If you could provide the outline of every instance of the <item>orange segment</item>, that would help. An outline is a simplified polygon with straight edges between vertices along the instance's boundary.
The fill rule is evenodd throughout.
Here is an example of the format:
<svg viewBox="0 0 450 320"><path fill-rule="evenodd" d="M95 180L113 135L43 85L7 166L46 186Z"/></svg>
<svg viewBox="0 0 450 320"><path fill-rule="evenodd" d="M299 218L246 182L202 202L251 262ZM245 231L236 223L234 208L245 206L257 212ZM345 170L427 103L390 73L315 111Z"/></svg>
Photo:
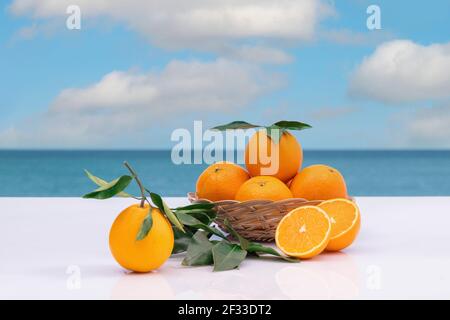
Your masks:
<svg viewBox="0 0 450 320"><path fill-rule="evenodd" d="M294 257L305 259L311 258L321 253L326 247L329 241L331 233L331 223L329 218L325 211L317 207L311 206L305 206L293 210L284 216L277 227L275 238L278 248L287 255Z"/></svg>
<svg viewBox="0 0 450 320"><path fill-rule="evenodd" d="M331 236L330 241L326 249L328 251L339 251L351 245L358 235L360 227L360 213L356 204L350 200L344 199L334 199L322 203L318 206L325 211L329 215L332 225Z"/></svg>

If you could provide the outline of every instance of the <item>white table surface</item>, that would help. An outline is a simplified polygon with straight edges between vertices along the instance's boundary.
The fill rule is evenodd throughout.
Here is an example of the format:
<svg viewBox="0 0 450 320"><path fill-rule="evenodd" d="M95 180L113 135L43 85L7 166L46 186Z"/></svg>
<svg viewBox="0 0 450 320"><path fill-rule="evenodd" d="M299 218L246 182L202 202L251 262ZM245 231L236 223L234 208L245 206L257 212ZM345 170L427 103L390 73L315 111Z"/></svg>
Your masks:
<svg viewBox="0 0 450 320"><path fill-rule="evenodd" d="M360 235L354 245L341 253L324 254L314 259L297 264L254 259L244 261L238 270L217 273L213 273L210 267L187 268L180 265L182 257L171 258L160 270L149 274L130 274L121 269L110 255L108 245L108 233L115 216L125 207L131 204L130 200L118 199L104 201L86 200L71 198L0 198L0 299L123 299L127 298L148 299L308 299L313 298L334 299L427 298L450 299L450 198L356 198L362 212L362 226ZM188 203L184 198L168 198L168 203L173 206Z"/></svg>

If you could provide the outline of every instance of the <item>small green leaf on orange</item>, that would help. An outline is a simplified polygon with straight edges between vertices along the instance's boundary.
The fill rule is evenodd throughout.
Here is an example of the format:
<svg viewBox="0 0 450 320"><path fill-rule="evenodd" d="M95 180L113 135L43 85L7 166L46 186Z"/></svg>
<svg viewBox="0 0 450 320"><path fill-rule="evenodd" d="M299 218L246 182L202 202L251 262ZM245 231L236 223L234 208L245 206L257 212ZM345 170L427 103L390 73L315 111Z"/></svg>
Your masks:
<svg viewBox="0 0 450 320"><path fill-rule="evenodd" d="M140 241L146 238L151 230L151 229L153 225L152 213L152 209L151 206L149 212L147 216L143 221L142 225L137 235L136 240L139 241Z"/></svg>

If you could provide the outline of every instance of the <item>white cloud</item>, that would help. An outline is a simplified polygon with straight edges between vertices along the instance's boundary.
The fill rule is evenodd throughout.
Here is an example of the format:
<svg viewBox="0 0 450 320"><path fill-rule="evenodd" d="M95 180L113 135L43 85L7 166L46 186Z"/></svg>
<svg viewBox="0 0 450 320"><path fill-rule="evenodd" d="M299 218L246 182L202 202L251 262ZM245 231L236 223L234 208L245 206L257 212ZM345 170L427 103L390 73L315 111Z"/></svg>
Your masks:
<svg viewBox="0 0 450 320"><path fill-rule="evenodd" d="M137 132L146 131L151 121L155 127L162 121L175 117L183 117L191 113L200 112L204 115L210 113L225 113L231 110L243 108L255 99L270 91L279 87L283 80L273 74L267 74L261 69L253 65L220 59L208 63L172 61L160 72L139 73L114 71L106 75L98 82L85 88L72 88L62 91L53 101L46 112L25 120L19 125L0 132L0 147L76 147L97 146L107 143L114 143L115 138L122 135L135 136Z"/></svg>
<svg viewBox="0 0 450 320"><path fill-rule="evenodd" d="M145 36L150 41L160 47L171 49L181 49L188 48L202 51L215 52L235 46L234 58L241 56L247 60L252 57L267 62L284 63L290 58L286 55L274 49L269 49L267 44L263 48L257 45L253 48L242 46L242 42L255 39L266 42L277 41L308 41L314 37L318 23L327 16L334 14L334 8L322 0L215 0L155 0L151 1L133 0L95 0L77 0L77 5L81 7L82 19L106 18L123 24ZM14 0L10 7L12 13L18 15L28 15L38 19L51 19L64 17L67 6L73 4L73 0Z"/></svg>
<svg viewBox="0 0 450 320"><path fill-rule="evenodd" d="M205 40L229 38L267 37L280 38L308 39L314 34L315 26L322 16L330 13L331 8L317 0L249 0L245 1L237 0L220 0L216 1L204 0L163 0L153 1L131 0L126 1L118 0L99 0L95 1L87 0L78 0L76 4L80 7L84 17L97 17L106 16L119 21L123 21L133 28L161 42L176 46L181 42L193 40L201 41ZM67 6L74 3L70 0L15 0L9 10L18 15L31 15L37 18L46 18L57 17L65 14Z"/></svg>
<svg viewBox="0 0 450 320"><path fill-rule="evenodd" d="M438 147L440 148L445 147L450 148L450 105L443 105L430 108L424 108L417 111L410 117L405 117L403 122L404 128L404 132L402 133L406 139L406 145L418 148L431 148Z"/></svg>
<svg viewBox="0 0 450 320"><path fill-rule="evenodd" d="M373 54L365 58L355 71L351 78L349 91L352 96L362 97L387 103L394 103L441 99L450 97L450 43L444 44L434 44L427 46L420 45L408 40L395 40L380 45Z"/></svg>

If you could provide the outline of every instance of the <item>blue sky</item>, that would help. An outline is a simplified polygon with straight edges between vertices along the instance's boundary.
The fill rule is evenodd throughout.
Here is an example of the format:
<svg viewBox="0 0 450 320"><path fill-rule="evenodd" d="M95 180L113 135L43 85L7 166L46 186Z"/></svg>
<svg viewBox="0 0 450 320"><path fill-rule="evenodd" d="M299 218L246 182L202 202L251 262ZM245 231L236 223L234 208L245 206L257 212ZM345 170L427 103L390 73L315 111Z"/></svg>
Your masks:
<svg viewBox="0 0 450 320"><path fill-rule="evenodd" d="M172 146L170 135L175 128L192 128L193 120L203 120L206 127L238 119L267 124L282 119L300 120L312 124L315 129L297 134L306 149L450 148L450 3L444 0L423 2L393 1L321 1L317 0L249 1L150 1L145 5L136 0L103 2L87 1L14 0L3 2L0 14L0 148L166 148ZM80 5L82 30L67 30L65 8L70 4ZM368 30L366 9L372 3L381 8L381 30Z"/></svg>

